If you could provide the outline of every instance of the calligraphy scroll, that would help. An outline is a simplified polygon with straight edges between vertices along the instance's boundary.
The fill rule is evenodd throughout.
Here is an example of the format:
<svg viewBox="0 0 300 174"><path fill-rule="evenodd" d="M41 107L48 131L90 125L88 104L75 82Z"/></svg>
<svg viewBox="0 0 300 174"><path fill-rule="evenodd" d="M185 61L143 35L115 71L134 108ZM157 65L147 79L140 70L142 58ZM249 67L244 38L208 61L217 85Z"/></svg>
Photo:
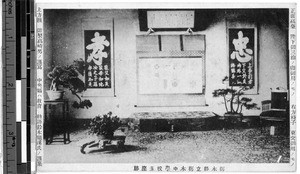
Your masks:
<svg viewBox="0 0 300 174"><path fill-rule="evenodd" d="M111 39L110 34L111 36L110 30L86 30L84 31L85 53L85 61L86 61L88 65L85 70L85 76L86 74L85 82L87 86L87 88L111 88L111 77L112 79L111 72Z"/></svg>
<svg viewBox="0 0 300 174"><path fill-rule="evenodd" d="M236 29L229 29L229 82L230 86L248 86L252 88L255 84L255 61L254 63L255 57L255 40L254 42L255 36L255 32L254 28L246 29L238 29L234 28Z"/></svg>

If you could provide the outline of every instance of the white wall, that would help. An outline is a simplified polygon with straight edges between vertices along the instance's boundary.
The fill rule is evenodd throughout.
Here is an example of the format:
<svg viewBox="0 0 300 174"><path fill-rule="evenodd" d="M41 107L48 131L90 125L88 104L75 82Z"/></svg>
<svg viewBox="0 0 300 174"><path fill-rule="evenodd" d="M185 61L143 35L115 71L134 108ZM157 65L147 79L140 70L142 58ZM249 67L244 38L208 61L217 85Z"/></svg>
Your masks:
<svg viewBox="0 0 300 174"><path fill-rule="evenodd" d="M45 45L45 59L51 59L60 64L67 64L78 58L84 58L84 53L81 20L91 18L114 19L115 35L115 85L116 97L87 97L93 102L93 107L89 109L72 109L72 115L78 118L89 118L111 111L121 117L128 117L134 112L157 111L191 111L189 110L211 111L222 115L225 111L221 98L213 98L212 93L214 89L225 87L221 82L225 75L228 75L228 65L226 35L226 21L222 10L217 16L217 20L213 23L205 30L197 33L206 35L206 85L205 98L208 106L190 107L134 107L137 103L137 82L136 67L137 63L136 50L136 35L140 33L139 28L138 14L137 10L58 10L51 13L45 13L46 18L50 16L55 19L51 23L47 23L45 27L52 31L52 37L47 37L52 44ZM259 86L258 90L259 94L250 96L260 105L261 100L270 99L270 88L282 87L287 88L287 46L286 48L287 35L281 28L276 25L268 24L259 24L258 29L259 45L258 52ZM261 110L251 111L245 112L245 115L250 115L259 114ZM45 86L46 90L50 87ZM69 94L68 97L73 98Z"/></svg>

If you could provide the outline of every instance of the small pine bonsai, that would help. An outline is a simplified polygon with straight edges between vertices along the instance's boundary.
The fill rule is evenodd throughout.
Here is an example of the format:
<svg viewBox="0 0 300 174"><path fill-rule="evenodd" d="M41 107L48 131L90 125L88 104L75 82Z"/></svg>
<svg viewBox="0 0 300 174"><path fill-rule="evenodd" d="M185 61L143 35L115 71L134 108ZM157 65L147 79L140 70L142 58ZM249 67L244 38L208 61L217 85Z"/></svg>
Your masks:
<svg viewBox="0 0 300 174"><path fill-rule="evenodd" d="M48 73L47 75L51 82L50 90L56 91L58 90L60 86L64 88L68 88L72 94L76 96L79 100L80 101L74 101L73 105L71 105L75 108L87 108L92 107L92 104L90 100L82 100L80 96L77 94L81 93L87 89L86 86L83 81L79 78L79 74L83 75L85 64L85 62L81 59L73 61L73 64L64 66L54 66L53 70Z"/></svg>
<svg viewBox="0 0 300 174"><path fill-rule="evenodd" d="M256 103L251 103L252 99L247 97L241 97L244 95L244 91L251 89L251 87L243 86L237 88L239 89L234 89L232 85L230 88L221 89L217 89L213 91L213 97L221 97L224 99L224 103L227 115L228 114L242 114L243 108L244 107L247 109L259 109ZM227 75L222 81L223 83L228 80L228 79ZM229 104L229 108L228 106Z"/></svg>

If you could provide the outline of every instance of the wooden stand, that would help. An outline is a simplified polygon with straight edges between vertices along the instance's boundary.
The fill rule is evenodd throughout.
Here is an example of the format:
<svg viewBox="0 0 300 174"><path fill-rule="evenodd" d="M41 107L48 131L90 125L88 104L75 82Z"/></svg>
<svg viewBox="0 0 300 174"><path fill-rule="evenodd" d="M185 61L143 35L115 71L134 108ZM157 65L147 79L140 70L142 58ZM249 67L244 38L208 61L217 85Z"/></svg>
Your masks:
<svg viewBox="0 0 300 174"><path fill-rule="evenodd" d="M65 144L70 141L69 124L70 126L69 111L69 104L68 100L45 100L44 103L44 116L45 114L44 123L44 135L46 140L46 144L50 144L53 142L64 142L64 145ZM60 132L61 131L63 135L63 138L55 138L53 137L56 131ZM58 112L61 111L61 113Z"/></svg>
<svg viewBox="0 0 300 174"><path fill-rule="evenodd" d="M287 98L287 92L272 92L271 95L271 100L268 100L262 101L262 112L260 115L260 119L261 131L265 130L266 127L270 127L270 134L272 135L277 134L280 132L285 133L289 133L289 106Z"/></svg>
<svg viewBox="0 0 300 174"><path fill-rule="evenodd" d="M98 139L85 144L81 147L81 153L83 153L84 154L94 152L92 151L106 150L107 147L114 146L118 149L124 147L125 141L126 136L122 136L118 137L114 137L113 139Z"/></svg>

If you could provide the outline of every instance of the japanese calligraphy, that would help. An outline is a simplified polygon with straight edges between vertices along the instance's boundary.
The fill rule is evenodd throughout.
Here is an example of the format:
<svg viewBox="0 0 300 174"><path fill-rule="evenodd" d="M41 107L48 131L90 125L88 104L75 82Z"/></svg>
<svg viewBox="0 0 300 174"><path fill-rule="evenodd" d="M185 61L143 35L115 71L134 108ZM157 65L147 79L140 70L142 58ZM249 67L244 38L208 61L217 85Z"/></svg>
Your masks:
<svg viewBox="0 0 300 174"><path fill-rule="evenodd" d="M111 88L111 49L110 30L86 30L84 31L85 43L85 59L88 64L85 71L86 80L85 81L88 88Z"/></svg>
<svg viewBox="0 0 300 174"><path fill-rule="evenodd" d="M223 166L214 166L216 165L208 166L193 166L189 165L189 166L176 165L172 166L166 165L159 165L155 166L151 165L142 165L140 166L137 165L133 166L133 171L137 171L144 172L148 171L163 172L204 172L202 171L209 172L223 172L225 171L225 167Z"/></svg>
<svg viewBox="0 0 300 174"><path fill-rule="evenodd" d="M244 32L240 31L238 33L238 39L233 39L232 43L234 44L235 49L236 50L231 53L231 59L236 59L240 62L248 62L252 59L253 51L252 49L247 48L247 44L249 43L249 38L247 37L243 37L243 33Z"/></svg>
<svg viewBox="0 0 300 174"><path fill-rule="evenodd" d="M35 35L36 41L36 80L37 78L36 87L36 94L37 92L36 99L36 108L37 110L35 119L36 123L36 152L37 166L41 166L43 162L43 112L44 114L43 108L43 82L44 84L43 75L43 19L43 9L40 7L38 7L36 13L36 37Z"/></svg>
<svg viewBox="0 0 300 174"><path fill-rule="evenodd" d="M230 86L248 86L253 87L254 85L254 33L254 29L229 29L229 74Z"/></svg>
<svg viewBox="0 0 300 174"><path fill-rule="evenodd" d="M94 43L92 43L86 46L86 49L91 50L93 51L91 52L87 58L87 62L90 63L92 61L97 65L102 65L102 58L107 58L108 56L107 52L103 52L104 48L109 46L109 42L107 41L105 36L101 36L99 32L95 32L94 36L95 37L90 40Z"/></svg>

